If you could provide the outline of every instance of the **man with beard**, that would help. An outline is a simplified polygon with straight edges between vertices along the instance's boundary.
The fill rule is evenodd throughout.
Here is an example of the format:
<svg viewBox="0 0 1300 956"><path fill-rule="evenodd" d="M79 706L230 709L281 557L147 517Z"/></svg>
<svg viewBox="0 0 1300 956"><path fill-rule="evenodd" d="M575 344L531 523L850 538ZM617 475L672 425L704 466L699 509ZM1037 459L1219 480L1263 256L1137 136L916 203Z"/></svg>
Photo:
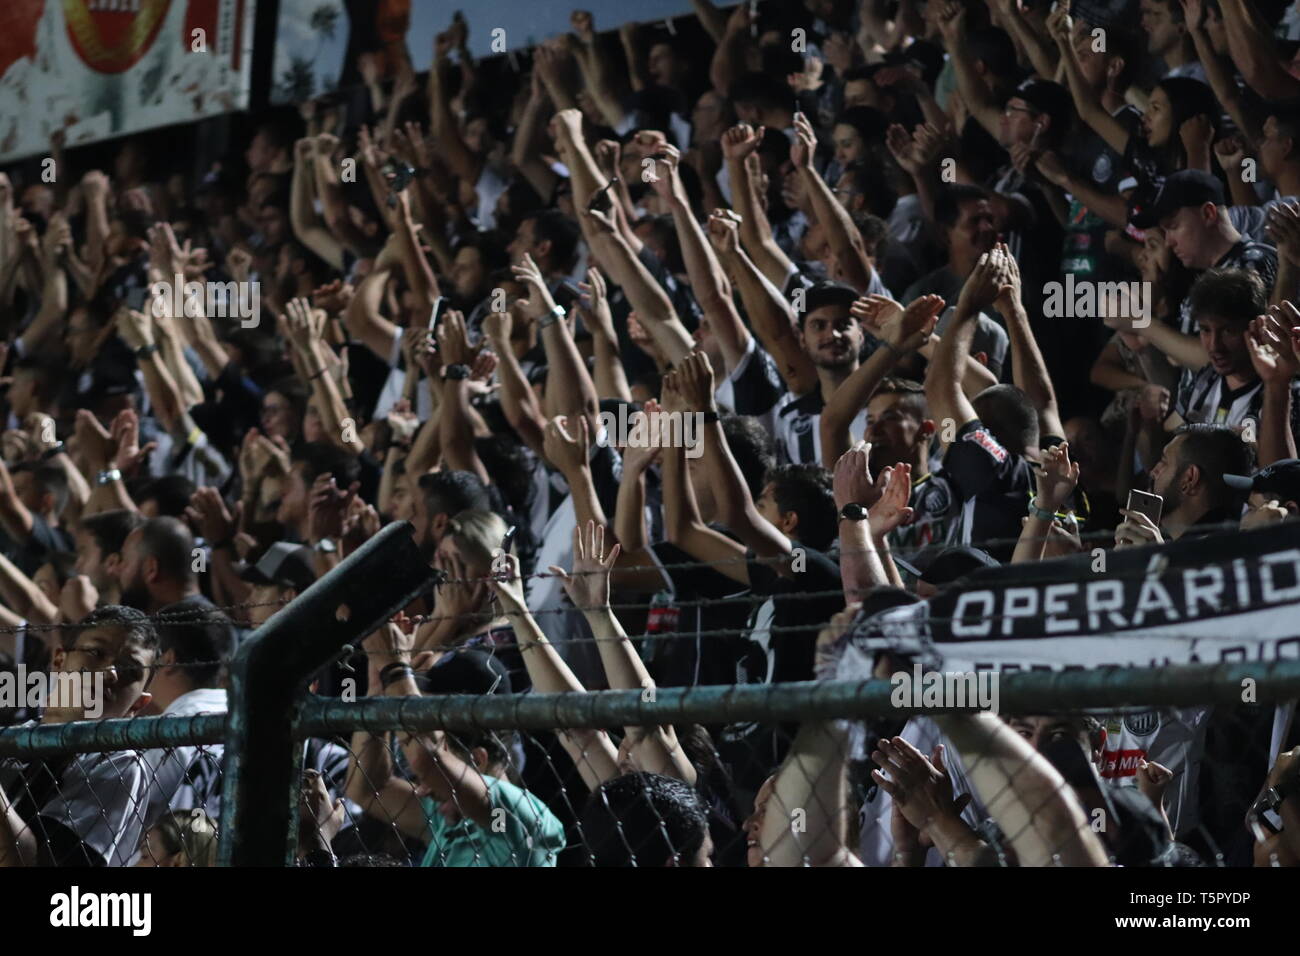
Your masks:
<svg viewBox="0 0 1300 956"><path fill-rule="evenodd" d="M1127 518L1115 531L1116 548L1139 546L1179 539L1186 535L1198 536L1215 533L1225 523L1235 523L1240 517L1242 495L1223 480L1223 476L1249 474L1251 469L1250 448L1236 431L1226 425L1195 423L1180 426L1151 473L1150 490L1164 499L1158 527L1147 515L1126 509L1120 512Z"/></svg>
<svg viewBox="0 0 1300 956"><path fill-rule="evenodd" d="M823 408L843 382L859 367L865 332L850 308L859 296L853 288L839 283L825 282L813 286L806 291L803 311L799 313L799 341L816 368L820 386L799 397L789 392L778 402L776 413L776 432L778 453L792 464L812 464L821 461L820 417ZM861 409L851 425L851 432L861 434L866 426L866 409Z"/></svg>
<svg viewBox="0 0 1300 956"><path fill-rule="evenodd" d="M174 517L158 517L146 521L127 535L117 573L124 604L175 622L193 621L220 628L235 627L200 590L195 565L196 548L193 536L184 523ZM233 638L225 643L233 647Z"/></svg>

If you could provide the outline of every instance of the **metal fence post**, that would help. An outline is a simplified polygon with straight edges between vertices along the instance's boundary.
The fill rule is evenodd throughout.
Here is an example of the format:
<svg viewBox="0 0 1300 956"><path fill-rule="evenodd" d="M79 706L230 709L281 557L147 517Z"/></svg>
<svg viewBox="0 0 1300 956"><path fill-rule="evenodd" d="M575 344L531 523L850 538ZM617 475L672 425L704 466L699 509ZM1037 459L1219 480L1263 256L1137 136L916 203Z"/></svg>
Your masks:
<svg viewBox="0 0 1300 956"><path fill-rule="evenodd" d="M230 665L230 709L225 753L219 866L282 866L292 862L302 757L295 730L309 677L336 657L345 645L362 639L431 585L435 573L420 557L409 521L391 523L272 618L243 643Z"/></svg>

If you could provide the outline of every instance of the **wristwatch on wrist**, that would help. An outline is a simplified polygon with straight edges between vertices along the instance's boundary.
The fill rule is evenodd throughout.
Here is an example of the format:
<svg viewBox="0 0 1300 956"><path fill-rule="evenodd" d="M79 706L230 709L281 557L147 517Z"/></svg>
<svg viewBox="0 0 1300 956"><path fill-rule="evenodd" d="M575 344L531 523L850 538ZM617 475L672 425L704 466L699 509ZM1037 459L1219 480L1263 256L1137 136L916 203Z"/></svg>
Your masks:
<svg viewBox="0 0 1300 956"><path fill-rule="evenodd" d="M455 381L467 379L471 373L469 366L462 363L448 365L443 367L443 376L444 380L451 380Z"/></svg>
<svg viewBox="0 0 1300 956"><path fill-rule="evenodd" d="M844 506L840 511L840 517L845 520L858 521L868 520L869 514L868 509L859 503L853 502Z"/></svg>
<svg viewBox="0 0 1300 956"><path fill-rule="evenodd" d="M1031 516L1047 521L1054 521L1056 517L1055 512L1044 509L1040 507L1036 495L1031 501L1028 509Z"/></svg>
<svg viewBox="0 0 1300 956"><path fill-rule="evenodd" d="M122 477L120 470L115 468L98 472L96 480L96 484L102 486L115 481L120 481Z"/></svg>
<svg viewBox="0 0 1300 956"><path fill-rule="evenodd" d="M720 414L717 408L700 413L702 416L701 420L705 424L713 424L718 423L720 419Z"/></svg>
<svg viewBox="0 0 1300 956"><path fill-rule="evenodd" d="M337 549L335 542L331 539L327 538L323 538L314 545L314 549L319 553L326 554L331 554L336 553Z"/></svg>
<svg viewBox="0 0 1300 956"><path fill-rule="evenodd" d="M40 459L43 462L48 461L64 451L64 441L56 441L47 449L41 454Z"/></svg>
<svg viewBox="0 0 1300 956"><path fill-rule="evenodd" d="M160 350L159 343L153 342L139 347L134 351L137 358L143 359Z"/></svg>
<svg viewBox="0 0 1300 956"><path fill-rule="evenodd" d="M558 321L565 318L566 314L563 308L559 305L555 305L545 314L538 319L538 329L543 330Z"/></svg>

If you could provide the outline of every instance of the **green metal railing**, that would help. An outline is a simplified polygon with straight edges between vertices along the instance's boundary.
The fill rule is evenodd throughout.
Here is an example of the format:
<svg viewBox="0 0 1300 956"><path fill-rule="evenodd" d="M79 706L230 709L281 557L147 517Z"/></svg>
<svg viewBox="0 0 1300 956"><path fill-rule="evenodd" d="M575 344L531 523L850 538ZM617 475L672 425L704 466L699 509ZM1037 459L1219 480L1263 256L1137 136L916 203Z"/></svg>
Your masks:
<svg viewBox="0 0 1300 956"><path fill-rule="evenodd" d="M597 728L678 724L774 723L942 712L934 707L895 707L891 682L878 680L656 689L652 697L640 690L558 694L369 698L351 703L311 696L307 688L311 677L431 585L433 574L417 552L409 523L392 523L273 618L244 643L231 665L230 714L93 721L0 730L0 756L28 757L225 743L219 864L282 866L293 861L303 740L360 731ZM1112 668L1008 673L998 680L999 709L1004 713L1039 714L1242 702L1244 681L1253 681L1253 699L1262 704L1300 698L1300 659L1143 669Z"/></svg>

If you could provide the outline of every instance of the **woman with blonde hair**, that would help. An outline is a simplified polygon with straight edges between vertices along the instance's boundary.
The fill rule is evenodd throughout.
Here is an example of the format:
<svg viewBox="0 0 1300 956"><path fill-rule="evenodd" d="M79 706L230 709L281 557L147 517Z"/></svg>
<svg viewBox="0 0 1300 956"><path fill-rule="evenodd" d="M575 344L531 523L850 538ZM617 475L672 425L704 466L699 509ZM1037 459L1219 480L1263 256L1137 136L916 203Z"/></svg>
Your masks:
<svg viewBox="0 0 1300 956"><path fill-rule="evenodd" d="M144 836L141 843L139 860L135 865L141 867L210 867L216 865L218 838L216 824L201 808L189 810L168 811Z"/></svg>

